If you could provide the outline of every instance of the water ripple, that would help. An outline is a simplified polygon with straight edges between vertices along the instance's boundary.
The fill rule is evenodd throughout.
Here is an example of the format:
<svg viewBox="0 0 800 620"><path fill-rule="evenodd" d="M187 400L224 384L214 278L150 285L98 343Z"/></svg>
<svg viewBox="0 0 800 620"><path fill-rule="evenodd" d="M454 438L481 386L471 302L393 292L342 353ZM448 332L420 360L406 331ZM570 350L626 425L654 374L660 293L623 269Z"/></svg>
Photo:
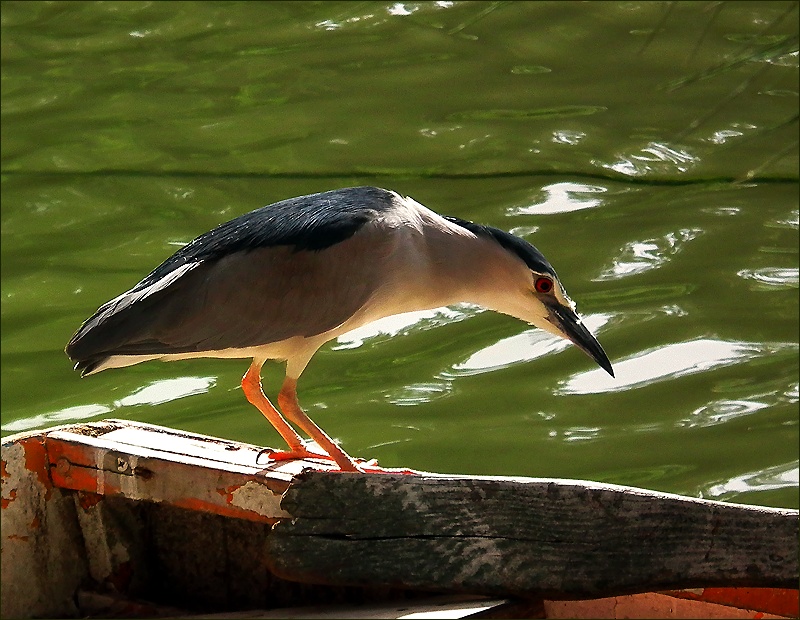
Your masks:
<svg viewBox="0 0 800 620"><path fill-rule="evenodd" d="M128 396L114 402L115 407L142 405L155 405L173 401L185 397L208 392L216 383L216 377L211 376L203 377L186 376L177 378L155 381L135 391Z"/></svg>
<svg viewBox="0 0 800 620"><path fill-rule="evenodd" d="M659 142L651 142L640 150L641 155L622 156L615 162L609 164L599 161L595 161L592 163L628 176L640 176L653 173L670 174L687 172L699 159L688 152Z"/></svg>
<svg viewBox="0 0 800 620"><path fill-rule="evenodd" d="M800 271L796 268L784 268L768 267L754 270L741 270L736 274L743 278L755 281L759 284L767 287L788 288L798 288L800 285Z"/></svg>
<svg viewBox="0 0 800 620"><path fill-rule="evenodd" d="M559 182L541 188L546 194L544 201L526 206L513 208L508 210L508 215L546 215L569 212L596 207L602 205L602 200L598 198L582 196L586 194L596 194L606 192L607 188L599 186L568 182Z"/></svg>
<svg viewBox="0 0 800 620"><path fill-rule="evenodd" d="M110 407L98 404L91 404L68 407L60 410L40 414L25 418L18 419L2 425L2 430L6 432L20 432L38 428L43 428L59 422L72 423L107 414L113 410Z"/></svg>
<svg viewBox="0 0 800 620"><path fill-rule="evenodd" d="M453 307L444 307L427 310L409 312L382 318L338 336L332 350L354 349L363 346L365 341L381 336L393 337L402 334L410 333L413 327L420 329L432 328L459 321L484 310L469 304L459 304Z"/></svg>
<svg viewBox="0 0 800 620"><path fill-rule="evenodd" d="M750 472L710 485L702 493L702 497L721 498L727 498L744 493L797 487L800 483L800 475L799 460L767 468L762 470Z"/></svg>
<svg viewBox="0 0 800 620"><path fill-rule="evenodd" d="M683 249L685 244L699 236L703 231L697 228L690 228L668 233L662 237L630 242L623 246L620 254L614 261L612 266L606 269L593 280L601 281L621 278L639 274L662 266Z"/></svg>
<svg viewBox="0 0 800 620"><path fill-rule="evenodd" d="M743 417L769 407L769 403L753 400L719 400L707 404L693 411L689 417L678 422L677 426L688 428L701 428L719 425L734 419Z"/></svg>
<svg viewBox="0 0 800 620"><path fill-rule="evenodd" d="M700 339L685 342L670 344L656 349L645 351L626 360L614 362L616 378L609 377L603 370L593 370L577 374L568 380L562 381L555 393L568 394L585 394L611 392L616 392L652 384L657 382L703 372L791 349L797 349L797 345L792 343L758 343L736 342L708 339Z"/></svg>
<svg viewBox="0 0 800 620"><path fill-rule="evenodd" d="M50 426L53 422L73 423L109 414L118 408L126 406L163 404L184 397L208 392L216 383L216 377L182 377L178 378L157 381L136 390L128 396L113 402L111 406L98 403L94 404L74 406L15 420L7 424L2 425L2 430L8 432L18 432Z"/></svg>
<svg viewBox="0 0 800 620"><path fill-rule="evenodd" d="M409 385L391 394L387 394L387 401L395 405L402 406L412 406L430 402L448 395L452 390L452 382L446 381L432 382L420 383Z"/></svg>
<svg viewBox="0 0 800 620"><path fill-rule="evenodd" d="M521 333L501 340L472 354L469 358L462 362L453 365L452 371L441 374L445 377L466 376L479 374L509 367L513 365L530 361L566 349L571 346L570 342L537 328L532 328ZM589 330L595 333L611 319L612 314L595 314L584 317L584 323Z"/></svg>

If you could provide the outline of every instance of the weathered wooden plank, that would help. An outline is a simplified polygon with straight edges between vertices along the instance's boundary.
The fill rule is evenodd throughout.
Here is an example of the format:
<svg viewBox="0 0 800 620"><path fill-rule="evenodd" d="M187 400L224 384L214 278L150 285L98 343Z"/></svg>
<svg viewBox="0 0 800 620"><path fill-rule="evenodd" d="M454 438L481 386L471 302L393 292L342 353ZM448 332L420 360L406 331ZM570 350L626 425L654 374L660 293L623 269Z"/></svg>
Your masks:
<svg viewBox="0 0 800 620"><path fill-rule="evenodd" d="M101 437L85 437L62 431L49 433L45 441L49 461L53 466L51 472L53 483L56 487L94 493L103 496L122 496L128 499L171 503L177 506L254 520L271 521L282 515L278 507L278 494L270 486L270 480L260 475L257 468L223 464L185 455L180 456L144 447L124 446Z"/></svg>
<svg viewBox="0 0 800 620"><path fill-rule="evenodd" d="M53 428L41 435L49 466L45 473L56 488L89 492L104 496L119 496L134 500L169 503L181 507L233 517L270 523L285 515L278 507L280 496L294 475L308 467L335 468L334 463L323 461L271 461L263 455L259 459L260 447L151 425L122 420L105 420L101 422ZM16 440L12 437L3 441L10 444Z"/></svg>
<svg viewBox="0 0 800 620"><path fill-rule="evenodd" d="M798 512L707 501L625 487L567 480L406 476L307 472L297 477L283 497L281 507L293 517L276 524L270 542L270 568L284 578L341 585L378 584L505 596L598 597L638 591L718 586L798 587Z"/></svg>
<svg viewBox="0 0 800 620"><path fill-rule="evenodd" d="M2 494L2 517L0 521L1 560L0 565L0 599L2 603L2 618L38 617L73 617L77 614L73 593L88 574L87 564L82 553L83 541L75 514L75 506L71 497L53 486L47 475L44 435L34 432L14 441L3 439L0 451L0 478Z"/></svg>

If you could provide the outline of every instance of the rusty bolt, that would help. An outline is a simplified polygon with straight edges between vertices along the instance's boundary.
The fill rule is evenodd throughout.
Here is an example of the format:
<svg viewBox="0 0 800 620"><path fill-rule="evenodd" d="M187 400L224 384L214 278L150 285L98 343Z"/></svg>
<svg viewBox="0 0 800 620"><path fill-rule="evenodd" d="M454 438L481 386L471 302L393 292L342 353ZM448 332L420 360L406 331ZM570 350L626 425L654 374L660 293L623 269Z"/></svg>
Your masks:
<svg viewBox="0 0 800 620"><path fill-rule="evenodd" d="M64 457L58 457L56 464L56 471L61 475L66 477L70 475L70 471L71 465L69 461Z"/></svg>

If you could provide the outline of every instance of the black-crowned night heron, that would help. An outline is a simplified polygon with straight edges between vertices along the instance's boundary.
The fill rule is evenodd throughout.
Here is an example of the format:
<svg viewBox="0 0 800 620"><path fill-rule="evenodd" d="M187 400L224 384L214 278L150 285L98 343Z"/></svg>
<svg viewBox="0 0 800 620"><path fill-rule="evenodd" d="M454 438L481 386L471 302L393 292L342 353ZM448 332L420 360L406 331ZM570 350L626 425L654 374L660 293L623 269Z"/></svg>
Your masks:
<svg viewBox="0 0 800 620"><path fill-rule="evenodd" d="M345 471L358 471L357 463L303 412L297 400L297 380L316 351L327 342L352 329L389 315L468 302L518 318L573 342L612 375L612 367L600 344L582 323L549 261L530 243L505 231L455 218L441 216L411 199L376 187L354 187L292 198L252 211L216 227L183 247L128 291L101 306L72 337L65 350L83 376L151 360L179 360L198 357L249 358L253 360L241 383L246 398L267 418L291 448L289 452L272 453L274 458L318 458L287 420L307 434ZM262 392L260 370L269 359L286 361L286 376L278 396L279 412Z"/></svg>

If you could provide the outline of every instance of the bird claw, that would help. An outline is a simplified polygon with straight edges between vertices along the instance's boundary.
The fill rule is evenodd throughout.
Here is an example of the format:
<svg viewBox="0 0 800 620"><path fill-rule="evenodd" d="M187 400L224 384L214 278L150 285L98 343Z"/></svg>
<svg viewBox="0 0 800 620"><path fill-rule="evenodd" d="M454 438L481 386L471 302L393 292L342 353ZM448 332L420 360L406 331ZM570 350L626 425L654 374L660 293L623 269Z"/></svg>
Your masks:
<svg viewBox="0 0 800 620"><path fill-rule="evenodd" d="M384 468L378 465L376 459L371 459L370 461L358 462L357 465L359 469L362 473L379 474L389 474L412 475L420 475L416 471L405 468Z"/></svg>
<svg viewBox="0 0 800 620"><path fill-rule="evenodd" d="M298 460L307 458L312 459L316 459L333 460L331 456L323 453L312 452L307 450L287 451L276 450L269 448L264 448L257 453L255 461L257 465L261 464L259 461L264 454L268 455L269 459L273 461Z"/></svg>
<svg viewBox="0 0 800 620"><path fill-rule="evenodd" d="M314 452L304 449L301 451L282 451L269 448L265 448L260 450L256 457L257 466L261 457L266 454L273 461L280 461L306 459L320 459L328 461L335 460L329 454ZM390 474L417 475L417 472L406 468L388 469L379 466L376 458L368 459L355 458L353 463L358 471L362 473L379 474Z"/></svg>

